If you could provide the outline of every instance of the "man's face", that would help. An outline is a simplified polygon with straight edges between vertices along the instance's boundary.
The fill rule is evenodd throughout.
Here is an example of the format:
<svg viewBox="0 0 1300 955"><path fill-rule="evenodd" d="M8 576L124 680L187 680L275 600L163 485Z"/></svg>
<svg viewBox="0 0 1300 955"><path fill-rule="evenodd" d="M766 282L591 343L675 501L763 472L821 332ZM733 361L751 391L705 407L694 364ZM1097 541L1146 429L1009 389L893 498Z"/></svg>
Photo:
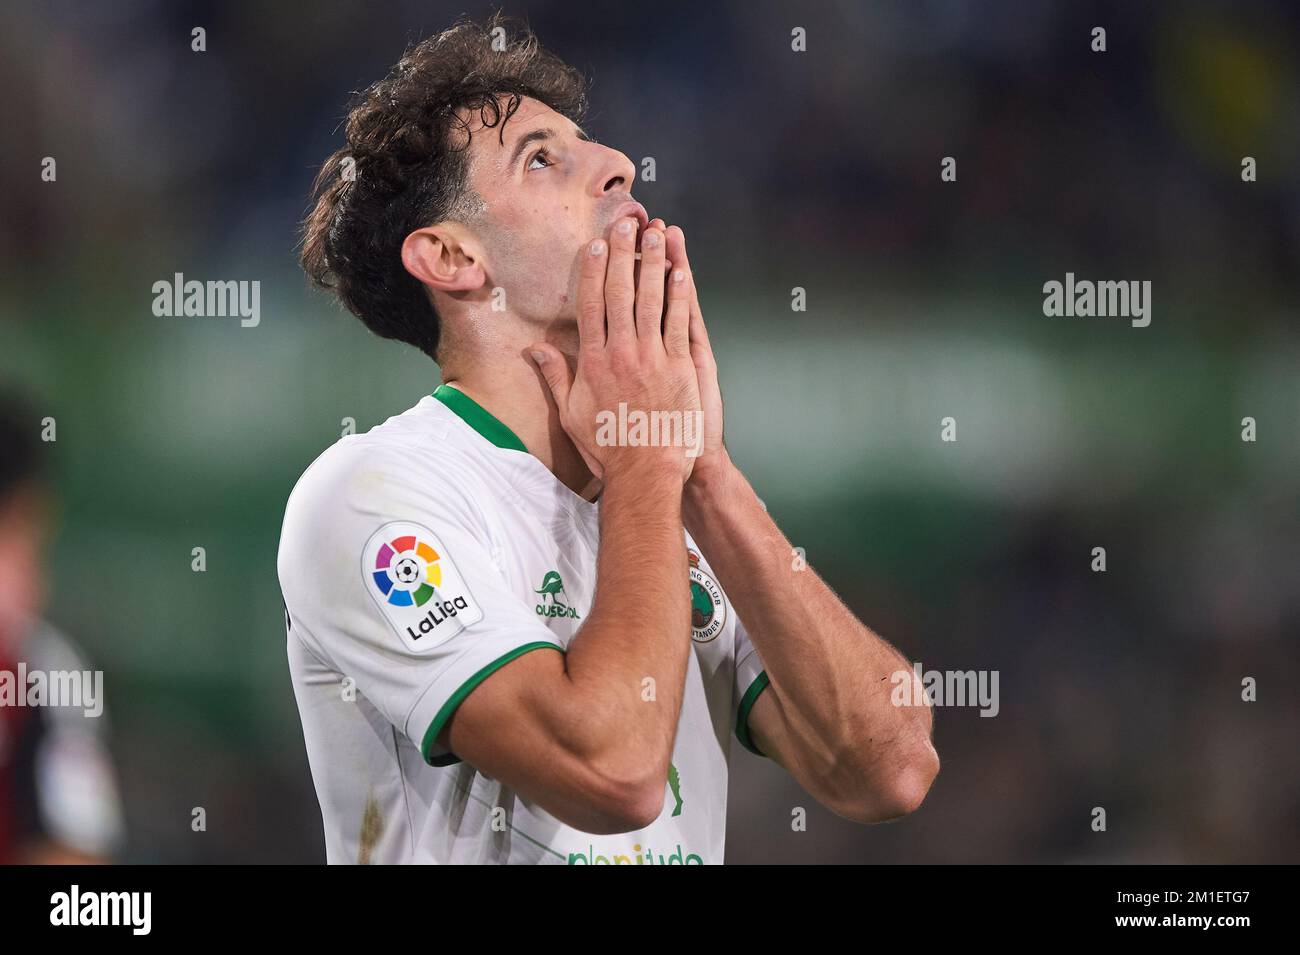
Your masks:
<svg viewBox="0 0 1300 955"><path fill-rule="evenodd" d="M597 237L607 238L616 219L633 215L644 229L647 212L631 199L631 189L635 176L635 165L621 152L591 141L573 122L533 98L525 98L504 127L484 128L477 112L471 116L471 139L468 163L468 183L486 206L470 226L483 243L486 260L483 264L491 287L505 289L508 311L530 322L542 325L575 317L574 295L579 251Z"/></svg>

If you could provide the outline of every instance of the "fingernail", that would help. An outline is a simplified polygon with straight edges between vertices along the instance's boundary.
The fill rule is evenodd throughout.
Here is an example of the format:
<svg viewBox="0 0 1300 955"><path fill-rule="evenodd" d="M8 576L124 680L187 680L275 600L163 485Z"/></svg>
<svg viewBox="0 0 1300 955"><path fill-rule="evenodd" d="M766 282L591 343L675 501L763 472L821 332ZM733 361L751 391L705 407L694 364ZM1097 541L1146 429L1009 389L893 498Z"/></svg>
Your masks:
<svg viewBox="0 0 1300 955"><path fill-rule="evenodd" d="M601 255L604 251L605 246L603 240L597 239L592 242L589 249L589 253L594 256Z"/></svg>

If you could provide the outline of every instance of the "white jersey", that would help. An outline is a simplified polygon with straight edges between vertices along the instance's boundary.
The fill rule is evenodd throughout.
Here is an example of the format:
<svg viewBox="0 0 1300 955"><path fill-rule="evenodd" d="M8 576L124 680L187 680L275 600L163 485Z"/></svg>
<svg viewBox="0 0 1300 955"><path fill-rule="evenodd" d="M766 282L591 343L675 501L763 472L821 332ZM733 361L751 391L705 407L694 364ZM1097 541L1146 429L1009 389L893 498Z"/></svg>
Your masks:
<svg viewBox="0 0 1300 955"><path fill-rule="evenodd" d="M562 484L507 427L463 393L447 385L363 435L346 436L319 456L298 481L286 508L277 566L285 605L289 666L323 818L328 862L409 863L703 864L723 862L729 758L733 736L756 753L746 727L749 710L768 681L761 662L709 566L688 534L692 603L692 647L662 813L651 825L632 833L599 836L578 831L439 746L437 738L458 705L497 669L528 652L565 652L590 611L596 581L600 504L586 501Z"/></svg>

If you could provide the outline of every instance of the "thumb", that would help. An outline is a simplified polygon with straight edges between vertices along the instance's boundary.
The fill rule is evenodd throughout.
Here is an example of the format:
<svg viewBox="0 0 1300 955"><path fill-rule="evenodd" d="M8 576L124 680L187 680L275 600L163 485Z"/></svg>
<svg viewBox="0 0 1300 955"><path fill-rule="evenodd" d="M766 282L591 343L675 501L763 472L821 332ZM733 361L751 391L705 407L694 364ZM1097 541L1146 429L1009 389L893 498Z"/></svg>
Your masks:
<svg viewBox="0 0 1300 955"><path fill-rule="evenodd" d="M563 409L566 405L571 383L571 378L568 366L562 354L554 347L545 343L530 345L529 354L545 379L558 406Z"/></svg>

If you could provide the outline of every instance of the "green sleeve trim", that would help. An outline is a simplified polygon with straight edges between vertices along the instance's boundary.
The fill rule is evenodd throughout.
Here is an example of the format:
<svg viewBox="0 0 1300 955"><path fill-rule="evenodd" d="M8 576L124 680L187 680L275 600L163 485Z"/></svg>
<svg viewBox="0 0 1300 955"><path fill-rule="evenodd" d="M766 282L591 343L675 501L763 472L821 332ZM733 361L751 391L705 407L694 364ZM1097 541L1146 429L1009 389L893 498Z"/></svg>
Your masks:
<svg viewBox="0 0 1300 955"><path fill-rule="evenodd" d="M511 429L462 391L446 384L441 384L432 392L432 396L444 404L483 437L496 446L505 449L521 451L527 453L527 449L523 443Z"/></svg>
<svg viewBox="0 0 1300 955"><path fill-rule="evenodd" d="M436 744L437 737L456 709L473 690L498 669L524 654L537 649L548 648L563 652L562 648L552 642L536 641L518 647L490 662L467 679L448 699L439 710L423 736L421 751L426 762L437 767L445 767L460 762L460 758L451 753L431 757L430 752Z"/></svg>
<svg viewBox="0 0 1300 955"><path fill-rule="evenodd" d="M738 710L738 715L736 727L736 735L741 744L749 751L759 756L766 758L766 754L762 753L754 743L750 734L748 723L751 710L762 691L770 685L770 680L765 670L756 677L742 697Z"/></svg>

